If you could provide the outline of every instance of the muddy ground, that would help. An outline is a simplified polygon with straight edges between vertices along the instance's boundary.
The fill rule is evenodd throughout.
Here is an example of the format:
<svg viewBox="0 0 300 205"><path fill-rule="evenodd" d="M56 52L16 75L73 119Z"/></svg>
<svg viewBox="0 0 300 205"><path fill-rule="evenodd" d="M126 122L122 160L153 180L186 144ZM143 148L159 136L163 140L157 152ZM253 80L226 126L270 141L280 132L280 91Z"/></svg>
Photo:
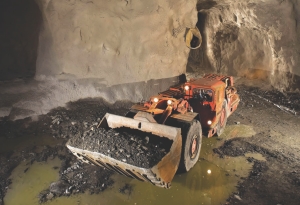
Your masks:
<svg viewBox="0 0 300 205"><path fill-rule="evenodd" d="M267 161L259 161L253 158L247 158L254 163L254 167L247 178L241 178L238 187L238 191L229 197L225 204L299 204L300 198L300 122L299 93L282 94L275 91L258 89L250 86L238 85L238 91L242 99L238 109L228 120L228 124L239 124L250 125L254 127L256 134L249 138L242 138L238 136L224 141L221 135L220 140L224 142L222 146L214 149L214 152L222 158L240 156L250 152L263 154ZM24 169L25 173L35 161L46 161L57 156L62 160L62 167L58 170L60 177L59 181L49 184L49 189L41 191L39 198L41 203L56 197L84 192L97 193L103 191L114 183L111 177L112 173L103 169L78 162L76 158L66 149L65 144L69 137L80 133L96 124L107 112L124 116L132 102L121 102L111 105L100 99L85 99L69 103L67 108L56 108L46 115L40 116L36 119L29 118L12 122L5 118L0 119L1 144L7 139L13 139L17 141L23 138L42 135L51 138L53 142L51 145L34 145L4 151L0 150L0 205L4 204L3 199L10 183L10 173L21 161L28 160L28 168ZM130 194L134 189L127 184L119 189L121 193Z"/></svg>
<svg viewBox="0 0 300 205"><path fill-rule="evenodd" d="M46 145L32 146L17 148L13 151L4 151L0 150L0 205L3 205L3 199L8 188L11 182L9 178L11 171L22 161L26 160L28 167L23 171L26 172L32 163L46 161L55 157L58 157L63 161L59 171L60 180L51 184L47 190L42 190L39 196L40 202L44 202L58 196L80 193L88 191L92 194L101 192L113 184L113 180L109 177L113 174L111 172L103 169L79 162L75 156L69 152L65 145L70 136L76 135L82 133L102 118L107 112L115 114L125 115L132 103L127 102L117 103L111 105L100 99L85 99L73 103L69 103L65 109L61 107L53 110L46 115L39 116L38 119L27 118L22 120L10 121L3 117L0 122L1 143L5 143L7 139L12 139L18 142L27 137L37 136L41 136L52 139L51 146ZM56 166L52 169L58 169Z"/></svg>
<svg viewBox="0 0 300 205"><path fill-rule="evenodd" d="M299 93L289 93L283 94L273 90L263 90L253 87L239 86L240 94L242 101L237 111L229 119L229 123L239 123L253 126L256 134L249 138L241 138L237 137L223 142L223 146L213 150L221 157L226 157L243 156L246 152L261 153L266 159L266 161L259 161L249 157L247 161L253 161L255 165L247 178L240 181L238 187L238 193L235 193L228 199L226 204L279 204L283 205L294 204L299 204L300 198L300 110L299 103L300 97Z"/></svg>

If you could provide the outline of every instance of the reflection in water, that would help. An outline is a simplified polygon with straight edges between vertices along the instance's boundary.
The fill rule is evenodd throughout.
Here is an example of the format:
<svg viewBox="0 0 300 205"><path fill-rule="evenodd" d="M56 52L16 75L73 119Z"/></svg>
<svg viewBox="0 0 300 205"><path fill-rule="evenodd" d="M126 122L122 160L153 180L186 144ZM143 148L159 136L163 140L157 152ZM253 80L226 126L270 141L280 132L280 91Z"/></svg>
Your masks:
<svg viewBox="0 0 300 205"><path fill-rule="evenodd" d="M187 173L175 176L171 189L164 189L154 186L149 183L145 183L118 175L113 175L115 183L113 187L97 195L96 194L90 195L89 193L79 194L69 197L61 197L45 203L47 205L108 205L112 204L117 205L129 204L134 205L179 204L200 205L198 204L211 205L218 205L225 202L229 195L236 190L236 186L241 177L247 177L252 165L248 162L245 157L226 157L222 159L213 153L212 149L221 145L224 141L215 137L210 139L204 138L199 162ZM25 167L23 163L17 167L12 174L13 182L4 200L6 205L14 205L23 204L38 205L38 193L49 186L51 182L58 178L57 170L51 168L59 165L59 160L55 159L46 163L34 163L25 174L24 171ZM238 136L241 137L247 137L252 136L254 132L251 127L241 126L228 126L221 138L226 139ZM119 192L119 188L123 187L126 182L134 188L130 195L126 195Z"/></svg>

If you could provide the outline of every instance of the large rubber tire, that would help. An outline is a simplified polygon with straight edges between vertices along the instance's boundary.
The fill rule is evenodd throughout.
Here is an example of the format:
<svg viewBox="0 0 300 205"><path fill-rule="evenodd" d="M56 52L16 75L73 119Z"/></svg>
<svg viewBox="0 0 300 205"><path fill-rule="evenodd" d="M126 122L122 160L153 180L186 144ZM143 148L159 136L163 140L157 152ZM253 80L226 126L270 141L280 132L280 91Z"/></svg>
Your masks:
<svg viewBox="0 0 300 205"><path fill-rule="evenodd" d="M224 132L227 122L227 115L228 117L227 108L227 103L228 102L224 101L222 106L221 115L219 119L219 121L217 125L217 135L219 136Z"/></svg>
<svg viewBox="0 0 300 205"><path fill-rule="evenodd" d="M182 150L181 159L178 172L186 172L188 171L195 165L199 158L201 149L202 141L202 130L200 122L196 120L195 119L192 123L188 123L183 126L182 127Z"/></svg>

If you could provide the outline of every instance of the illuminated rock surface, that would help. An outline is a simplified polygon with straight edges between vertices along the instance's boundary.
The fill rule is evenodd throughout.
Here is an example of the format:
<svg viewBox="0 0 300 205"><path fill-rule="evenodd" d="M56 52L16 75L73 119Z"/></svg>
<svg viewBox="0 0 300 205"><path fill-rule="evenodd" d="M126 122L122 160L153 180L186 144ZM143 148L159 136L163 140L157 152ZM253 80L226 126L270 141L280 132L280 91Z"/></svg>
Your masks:
<svg viewBox="0 0 300 205"><path fill-rule="evenodd" d="M300 84L294 86L291 80L292 75L287 75L287 73L298 75L299 80L300 71L299 67L300 63L299 58L300 44L299 40L300 32L299 22L300 18L300 6L299 1L295 0L285 1L275 1L271 0L263 1L254 0L240 1L231 1L227 0L213 1L198 0L197 8L199 12L197 25L203 34L203 44L202 48L191 52L188 66L188 70L195 72L217 72L226 73L237 76L246 76L250 78L256 78L269 79L272 85L279 89L283 90L290 86L299 87Z"/></svg>

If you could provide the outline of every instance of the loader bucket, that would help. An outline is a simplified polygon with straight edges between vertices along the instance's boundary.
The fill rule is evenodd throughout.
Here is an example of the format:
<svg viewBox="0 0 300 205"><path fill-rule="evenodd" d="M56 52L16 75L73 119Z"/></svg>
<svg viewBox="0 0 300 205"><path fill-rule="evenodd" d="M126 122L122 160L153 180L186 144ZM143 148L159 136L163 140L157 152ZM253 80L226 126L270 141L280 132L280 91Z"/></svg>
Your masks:
<svg viewBox="0 0 300 205"><path fill-rule="evenodd" d="M101 146L101 143L95 143L91 146L78 146L78 142L77 144L72 143L72 138L67 143L68 149L77 157L81 160L87 163L102 167L106 169L111 170L123 175L143 181L149 182L159 187L170 188L171 182L178 168L180 160L182 144L181 129L152 122L147 122L126 117L119 116L107 113L101 121L97 129L104 129L108 130L113 129L128 129L143 133L150 133L158 139L171 141L168 151L156 164L148 168L137 166L126 161L115 158L106 153L102 153L94 149L90 149L90 147L97 146Z"/></svg>

